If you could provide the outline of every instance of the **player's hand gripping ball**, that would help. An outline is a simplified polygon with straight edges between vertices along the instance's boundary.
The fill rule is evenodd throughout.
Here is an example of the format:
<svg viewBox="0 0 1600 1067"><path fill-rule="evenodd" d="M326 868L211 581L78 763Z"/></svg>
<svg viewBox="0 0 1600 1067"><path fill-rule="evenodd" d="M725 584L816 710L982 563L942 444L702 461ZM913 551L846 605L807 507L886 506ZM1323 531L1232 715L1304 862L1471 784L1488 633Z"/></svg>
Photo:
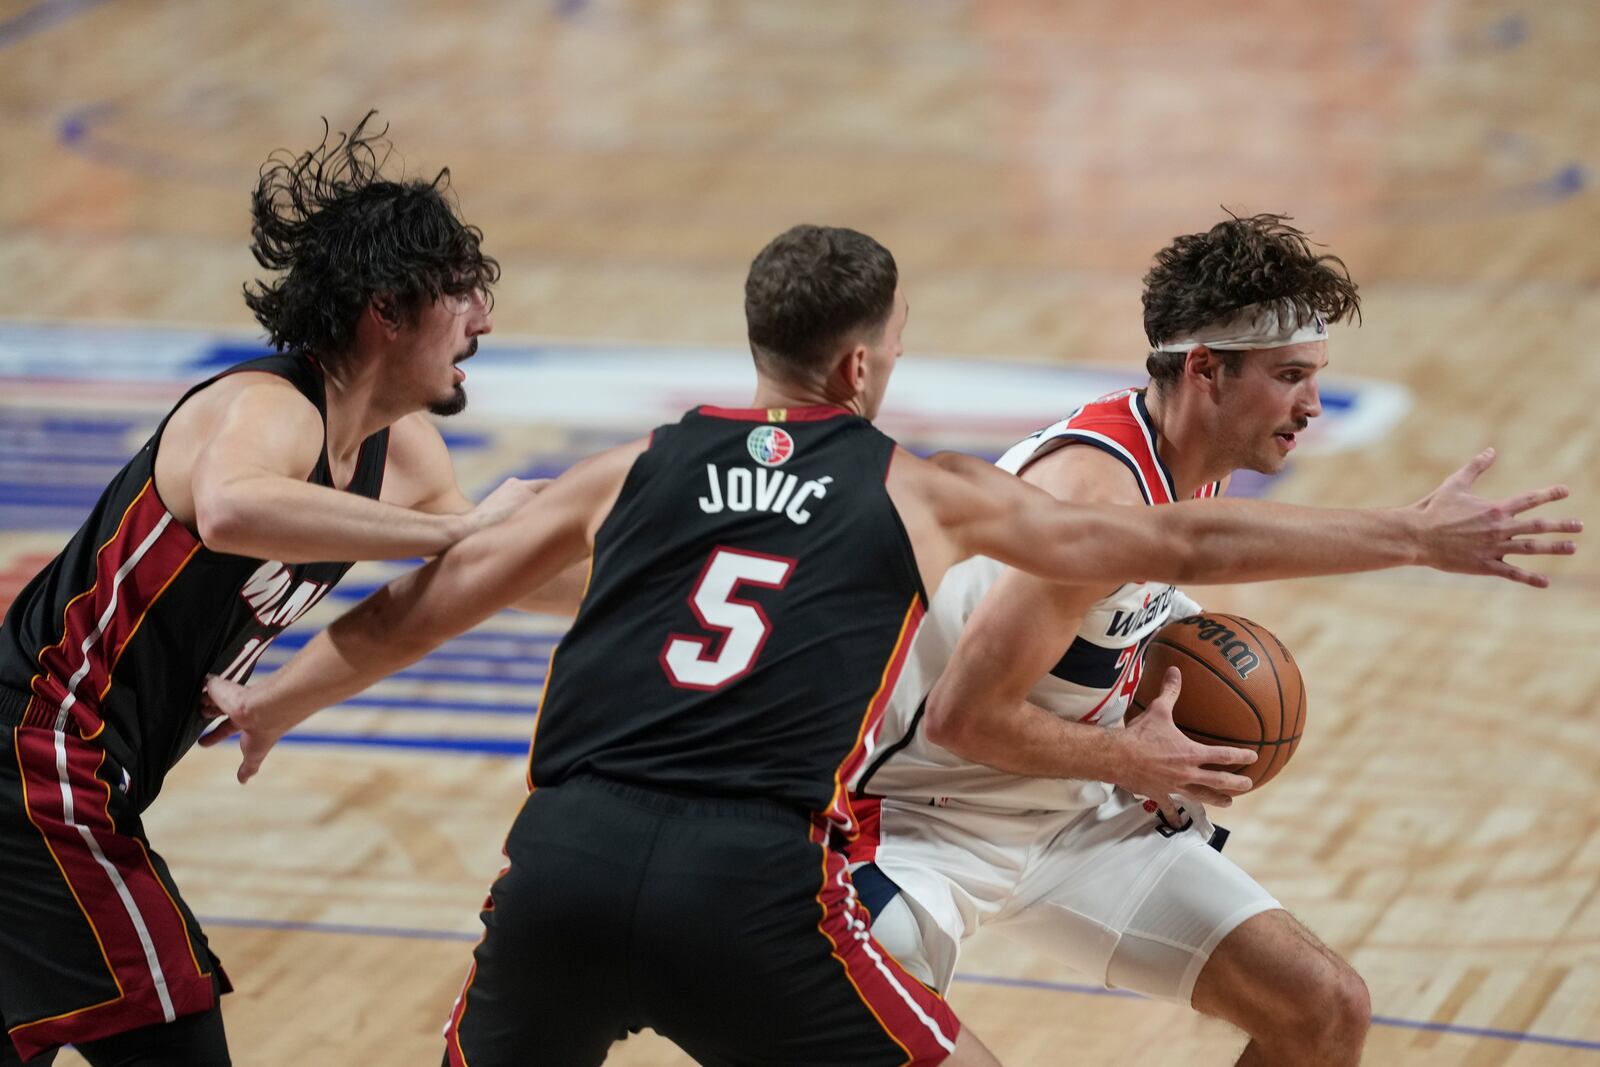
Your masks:
<svg viewBox="0 0 1600 1067"><path fill-rule="evenodd" d="M1236 769L1259 787L1281 772L1300 742L1306 719L1306 694L1299 669L1286 647L1266 628L1239 616L1208 612L1169 622L1152 638L1145 652L1141 680L1132 702L1139 712L1158 696L1167 666L1177 666L1182 676L1182 689L1173 711L1174 722L1189 738L1202 743L1252 748L1259 754L1256 763Z"/></svg>

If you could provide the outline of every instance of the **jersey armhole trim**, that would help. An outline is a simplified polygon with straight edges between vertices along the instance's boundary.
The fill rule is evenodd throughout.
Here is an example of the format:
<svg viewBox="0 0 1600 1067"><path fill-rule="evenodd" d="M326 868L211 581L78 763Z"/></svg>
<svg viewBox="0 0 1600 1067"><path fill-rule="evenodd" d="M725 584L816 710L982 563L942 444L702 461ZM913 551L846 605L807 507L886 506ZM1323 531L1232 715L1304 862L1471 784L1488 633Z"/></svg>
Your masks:
<svg viewBox="0 0 1600 1067"><path fill-rule="evenodd" d="M1139 488L1142 498L1147 505L1154 503L1144 477L1137 464L1120 446L1108 440L1081 430L1067 429L1051 440L1062 442L1048 452L1036 458L1042 458L1071 445L1084 445L1096 448L1115 458L1129 470ZM1019 469L1018 474L1027 469L1034 461L1036 457L1030 457L1029 462Z"/></svg>

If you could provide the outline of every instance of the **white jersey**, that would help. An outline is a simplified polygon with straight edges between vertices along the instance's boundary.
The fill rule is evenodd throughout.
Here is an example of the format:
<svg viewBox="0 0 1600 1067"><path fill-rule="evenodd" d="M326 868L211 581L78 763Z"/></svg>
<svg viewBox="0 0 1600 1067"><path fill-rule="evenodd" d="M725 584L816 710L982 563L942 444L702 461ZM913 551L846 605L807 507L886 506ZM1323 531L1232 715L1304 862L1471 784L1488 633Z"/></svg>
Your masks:
<svg viewBox="0 0 1600 1067"><path fill-rule="evenodd" d="M925 698L952 657L961 629L1005 567L988 557L974 557L949 570L934 596L888 704L874 751L856 788L859 794L947 804L954 802L1015 810L1062 811L1099 806L1112 796L1112 785L1100 782L1014 776L960 757L928 741L921 727ZM1119 729L1140 678L1146 641L1170 619L1197 613L1200 606L1172 586L1159 583L1129 583L1093 605L1059 663L1031 689L1029 700L1063 718ZM1013 446L997 463L1003 469L1019 474L1031 461L1066 445L1085 444L1107 451L1130 468L1148 505L1173 501L1173 482L1155 448L1156 434L1141 390L1127 390L1098 399ZM1216 495L1219 483L1209 483L1195 493L1196 498Z"/></svg>

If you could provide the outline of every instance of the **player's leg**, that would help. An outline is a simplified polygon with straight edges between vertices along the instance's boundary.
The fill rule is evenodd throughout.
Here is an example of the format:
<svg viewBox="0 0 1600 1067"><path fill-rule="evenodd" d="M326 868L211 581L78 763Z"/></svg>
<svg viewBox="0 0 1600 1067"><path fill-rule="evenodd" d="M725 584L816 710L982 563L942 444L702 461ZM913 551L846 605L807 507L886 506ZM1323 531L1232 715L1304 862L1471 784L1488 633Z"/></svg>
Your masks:
<svg viewBox="0 0 1600 1067"><path fill-rule="evenodd" d="M857 891L872 917L872 934L919 980L943 992L952 982L961 943L1007 905L1026 864L1034 830L1032 819L1024 815L884 800L877 812L869 847L851 846L852 874Z"/></svg>
<svg viewBox="0 0 1600 1067"><path fill-rule="evenodd" d="M1203 823L1178 832L1145 811L1138 800L1119 790L1110 802L1063 824L1025 875L1019 894L1025 905L994 920L994 928L1046 952L1104 984L1179 1003L1235 1023L1253 1038L1243 1064L1353 1063L1366 1027L1366 1001L1359 979L1304 931L1256 881L1206 842L1211 829Z"/></svg>
<svg viewBox="0 0 1600 1067"><path fill-rule="evenodd" d="M473 953L473 965L446 1027L446 1065L487 1067L535 1061L557 1067L585 1067L602 1063L612 1043L626 1031L628 993L624 977L627 925L654 831L648 825L565 784L531 793L514 823L505 845L508 866L494 884L482 914L485 934Z"/></svg>
<svg viewBox="0 0 1600 1067"><path fill-rule="evenodd" d="M825 845L826 833L800 811L763 800L697 800L675 797L649 803L672 804L653 851L632 934L628 979L645 1024L678 1045L698 1062L713 1065L827 1064L842 1067L984 1063L974 1039L960 1042L961 1026L943 998L910 975L869 933L866 913L847 874L845 857Z"/></svg>
<svg viewBox="0 0 1600 1067"><path fill-rule="evenodd" d="M23 1063L20 1054L7 1035L7 1029L4 1018L0 1015L0 1067L17 1067ZM29 1063L29 1067L47 1067L54 1062L56 1055L54 1049L34 1057Z"/></svg>
<svg viewBox="0 0 1600 1067"><path fill-rule="evenodd" d="M1274 910L1253 917L1229 933L1211 954L1194 986L1192 1002L1197 1011L1230 1021L1252 1037L1238 1063L1243 1067L1315 1065L1333 1067L1359 1063L1372 1015L1367 987L1355 970L1285 911Z"/></svg>
<svg viewBox="0 0 1600 1067"><path fill-rule="evenodd" d="M177 1063L189 1067L227 1067L231 1064L220 1003L221 988L217 988L217 1005L208 1011L182 1016L170 1023L159 1023L98 1040L77 1043L76 1049L92 1067L168 1067Z"/></svg>
<svg viewBox="0 0 1600 1067"><path fill-rule="evenodd" d="M19 1056L34 1057L61 1044L81 1043L210 1010L216 1004L210 951L163 865L144 840L137 815L121 792L122 771L103 749L72 734L20 726L0 734L0 898L0 1008Z"/></svg>

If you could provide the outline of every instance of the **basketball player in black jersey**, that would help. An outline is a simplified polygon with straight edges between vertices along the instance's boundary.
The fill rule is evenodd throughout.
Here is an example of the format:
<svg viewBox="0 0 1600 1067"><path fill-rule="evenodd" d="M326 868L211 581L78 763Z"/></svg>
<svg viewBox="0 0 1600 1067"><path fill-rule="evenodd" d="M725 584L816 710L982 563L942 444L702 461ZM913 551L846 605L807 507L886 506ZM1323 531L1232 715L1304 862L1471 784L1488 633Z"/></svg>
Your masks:
<svg viewBox="0 0 1600 1067"><path fill-rule="evenodd" d="M1492 574L1508 552L1571 552L1571 544L1523 537L1576 524L1514 517L1562 490L1491 503L1448 485L1411 509L1336 512L1243 501L1207 501L1156 508L1072 507L970 456L914 457L871 426L898 358L908 309L890 253L855 231L802 226L779 236L753 261L745 307L759 382L750 409L698 408L647 438L583 461L544 491L539 502L372 595L257 688L216 680L207 691L241 736L241 781L253 774L277 737L315 709L352 695L592 553L592 574L572 628L554 656L531 751L529 796L506 840L508 863L483 912L486 934L446 1030L449 1065L597 1065L626 1030L653 1027L703 1064L994 1064L940 997L911 977L871 937L838 846L856 831L849 788L870 757L884 703L932 592L952 563L979 552L1058 580L1101 583L1128 580L1238 581L1415 564Z"/></svg>
<svg viewBox="0 0 1600 1067"><path fill-rule="evenodd" d="M0 1016L0 1063L49 1063L57 1046L71 1042L94 1064L221 1064L229 1062L217 997L227 982L163 861L146 843L140 819L171 768L200 734L199 694L207 673L243 680L275 636L322 598L351 565L345 561L433 555L526 500L528 487L509 483L475 510L457 488L441 437L424 412L457 412L464 402L459 364L493 326L486 294L499 269L453 211L444 170L433 181L385 181L364 119L348 136L297 157L269 159L253 196L254 253L277 277L246 291L246 300L282 353L236 366L190 391L115 478L66 548L19 593L0 627Z"/></svg>

